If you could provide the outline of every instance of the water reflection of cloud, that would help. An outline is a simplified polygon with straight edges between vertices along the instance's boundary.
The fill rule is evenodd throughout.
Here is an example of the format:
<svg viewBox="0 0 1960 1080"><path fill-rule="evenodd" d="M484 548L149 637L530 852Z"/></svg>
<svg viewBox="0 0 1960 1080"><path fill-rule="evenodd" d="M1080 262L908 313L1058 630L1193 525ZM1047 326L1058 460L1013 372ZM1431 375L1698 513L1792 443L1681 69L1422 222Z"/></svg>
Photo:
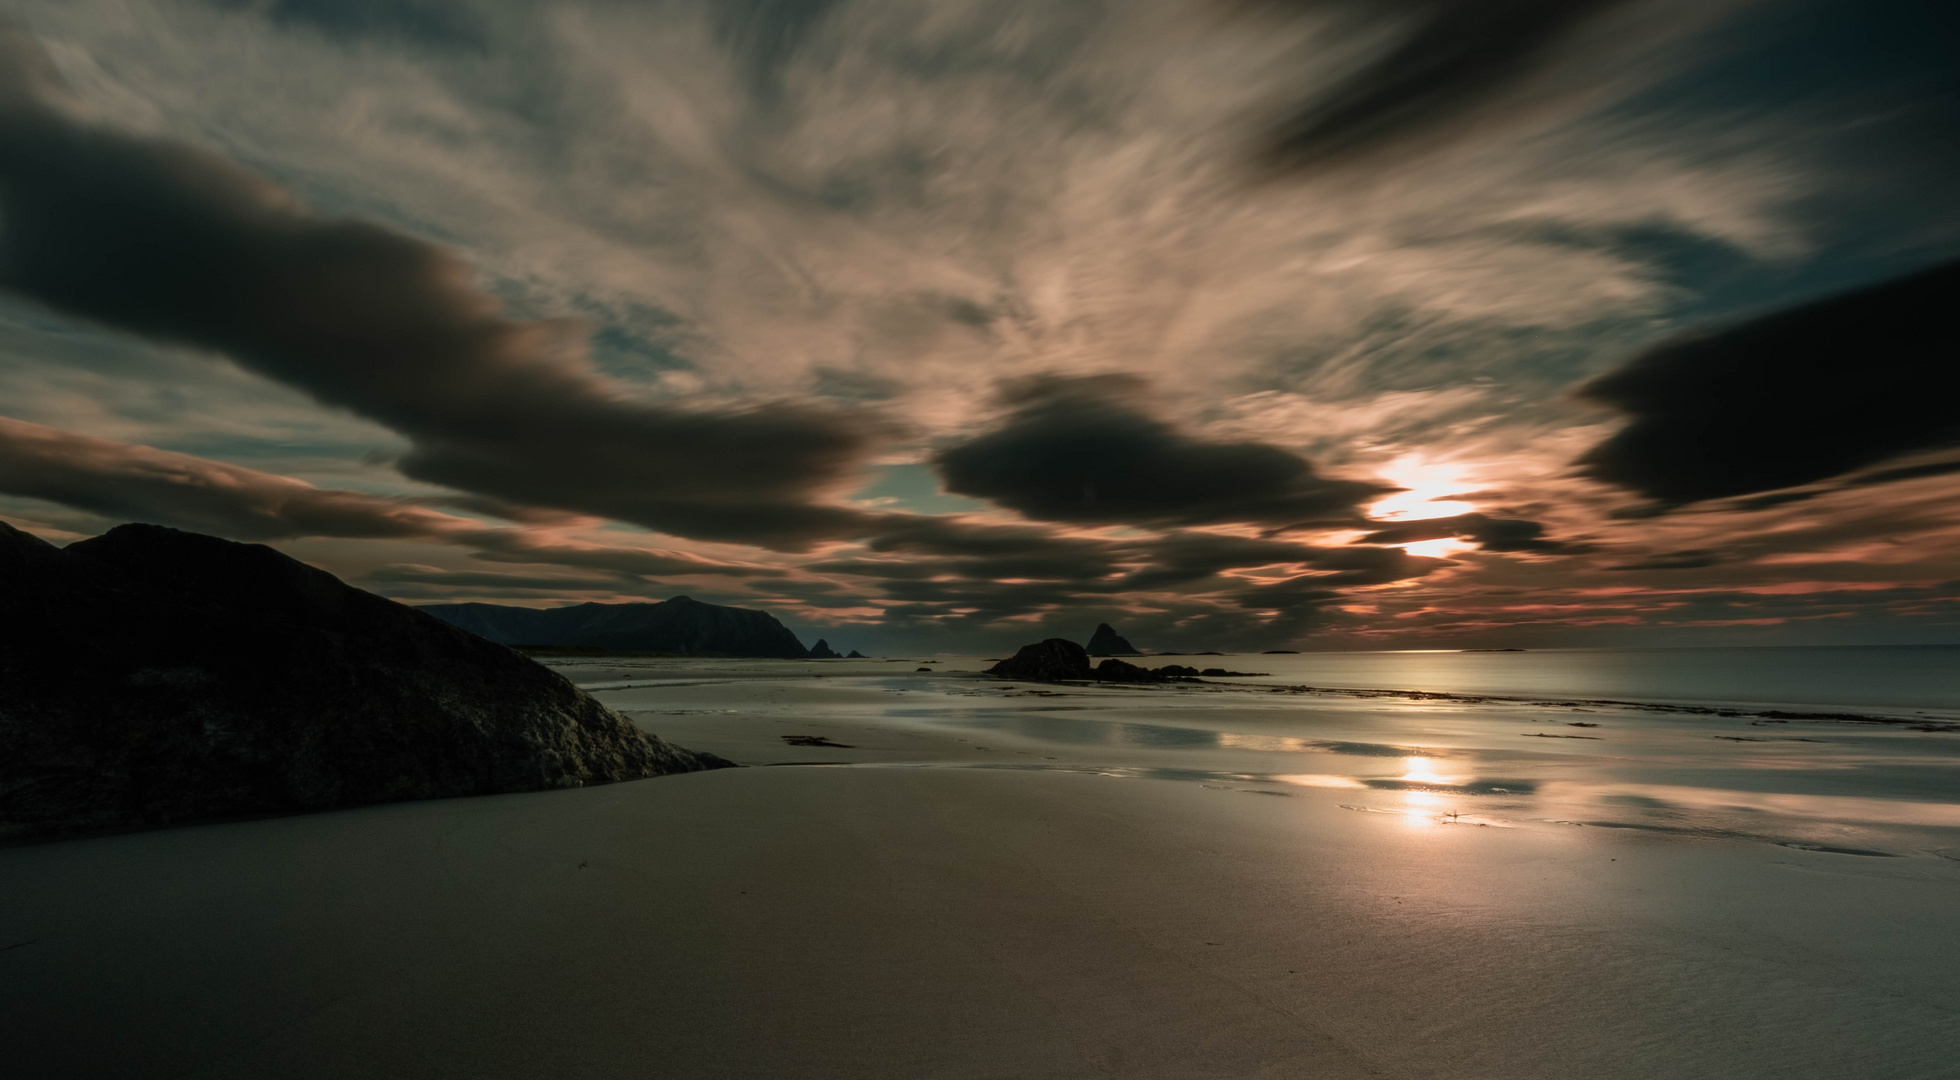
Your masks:
<svg viewBox="0 0 1960 1080"><path fill-rule="evenodd" d="M1667 807L1706 811L1737 811L1765 813L1816 820L1883 824L1960 827L1960 803L1915 801L1855 796L1757 792L1673 785L1613 784L1610 789L1587 786L1583 790L1567 791L1580 785L1546 784L1542 793L1551 801L1565 797L1577 801L1605 803L1630 797L1652 800Z"/></svg>

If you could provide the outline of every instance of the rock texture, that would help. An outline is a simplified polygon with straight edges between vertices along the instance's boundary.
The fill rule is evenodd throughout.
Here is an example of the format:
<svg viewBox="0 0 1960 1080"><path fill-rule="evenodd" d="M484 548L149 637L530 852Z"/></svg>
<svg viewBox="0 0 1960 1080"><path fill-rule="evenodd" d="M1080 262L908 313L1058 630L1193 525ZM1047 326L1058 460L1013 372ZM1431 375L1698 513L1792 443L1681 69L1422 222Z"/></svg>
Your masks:
<svg viewBox="0 0 1960 1080"><path fill-rule="evenodd" d="M1119 659L1110 658L1103 661L1092 673L1092 677L1099 681L1135 683L1167 681L1168 675L1133 665Z"/></svg>
<svg viewBox="0 0 1960 1080"><path fill-rule="evenodd" d="M1116 633L1114 629L1106 622L1098 625L1086 648L1089 656L1142 655L1126 639Z"/></svg>
<svg viewBox="0 0 1960 1080"><path fill-rule="evenodd" d="M477 603L423 605L418 609L491 641L507 645L586 646L625 651L667 652L680 654L801 659L811 655L788 628L763 611L714 605L679 596L659 603L583 604L546 610Z"/></svg>
<svg viewBox="0 0 1960 1080"><path fill-rule="evenodd" d="M808 656L813 659L826 659L843 658L828 646L827 640L819 639L816 644L809 649Z"/></svg>
<svg viewBox="0 0 1960 1080"><path fill-rule="evenodd" d="M987 673L1008 678L1041 681L1084 680L1092 678L1089 656L1082 646L1065 639L1056 638L1021 647L1013 657L999 662L989 669Z"/></svg>
<svg viewBox="0 0 1960 1080"><path fill-rule="evenodd" d="M270 549L147 525L126 525L62 549L0 523L0 838L319 810L391 801L575 786L717 767L728 763L654 739L540 664L423 613L354 588Z"/></svg>

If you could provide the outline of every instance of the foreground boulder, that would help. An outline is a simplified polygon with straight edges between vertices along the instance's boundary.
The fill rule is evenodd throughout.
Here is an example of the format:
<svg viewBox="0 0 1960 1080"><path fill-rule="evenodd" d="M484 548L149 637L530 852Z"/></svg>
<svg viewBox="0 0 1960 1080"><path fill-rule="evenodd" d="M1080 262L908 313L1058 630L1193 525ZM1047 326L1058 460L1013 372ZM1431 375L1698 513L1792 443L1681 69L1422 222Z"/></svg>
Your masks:
<svg viewBox="0 0 1960 1080"><path fill-rule="evenodd" d="M0 838L319 810L392 801L577 786L719 767L727 762L672 746L641 731L546 667L423 613L355 588L271 549L145 525L126 525L62 549L0 523Z"/></svg>
<svg viewBox="0 0 1960 1080"><path fill-rule="evenodd" d="M1093 678L1088 654L1082 646L1066 639L1054 638L1021 647L1013 657L996 663L987 673L1007 678L1038 681L1084 680Z"/></svg>

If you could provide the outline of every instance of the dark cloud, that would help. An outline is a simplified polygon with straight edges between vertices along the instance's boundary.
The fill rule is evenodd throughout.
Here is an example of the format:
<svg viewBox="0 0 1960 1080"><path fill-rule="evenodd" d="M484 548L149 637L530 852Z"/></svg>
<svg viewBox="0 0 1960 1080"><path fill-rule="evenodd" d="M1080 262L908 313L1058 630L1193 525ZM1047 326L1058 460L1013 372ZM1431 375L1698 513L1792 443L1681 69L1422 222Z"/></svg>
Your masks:
<svg viewBox="0 0 1960 1080"><path fill-rule="evenodd" d="M500 592L543 593L548 595L597 591L613 592L621 584L617 577L577 577L473 571L456 571L418 564L389 564L364 573L357 580L365 586L389 595L397 595L401 586L430 586L431 595L451 595L447 590L491 589Z"/></svg>
<svg viewBox="0 0 1960 1080"><path fill-rule="evenodd" d="M1038 520L1104 524L1173 525L1256 523L1275 525L1353 521L1357 504L1393 490L1373 484L1321 477L1304 457L1266 443L1209 441L1186 433L1147 410L1143 381L1127 375L1044 377L1009 384L1002 397L1010 412L995 431L939 453L934 461L951 493L990 500Z"/></svg>
<svg viewBox="0 0 1960 1080"><path fill-rule="evenodd" d="M318 537L413 540L458 545L474 549L474 557L488 562L561 565L635 577L731 576L762 580L783 576L779 568L713 559L688 552L592 544L519 529L487 527L476 521L431 510L414 500L315 487L302 481L168 451L130 445L0 417L0 492L48 501L118 521L142 521L246 540L273 540Z"/></svg>
<svg viewBox="0 0 1960 1080"><path fill-rule="evenodd" d="M1121 589L1156 589L1208 581L1228 571L1286 567L1323 587L1376 585L1425 575L1443 563L1437 560L1410 556L1398 548L1326 548L1269 539L1240 537L1201 532L1181 532L1127 546L1142 567L1118 582Z"/></svg>
<svg viewBox="0 0 1960 1080"><path fill-rule="evenodd" d="M1960 461L1946 461L1898 467L1880 470L1852 478L1847 483L1853 486L1869 486L1902 481L1949 475L1960 473Z"/></svg>
<svg viewBox="0 0 1960 1080"><path fill-rule="evenodd" d="M219 9L258 14L280 25L302 27L345 40L398 40L438 46L480 48L486 45L489 28L476 10L456 0L207 0Z"/></svg>
<svg viewBox="0 0 1960 1080"><path fill-rule="evenodd" d="M783 570L761 565L712 559L687 552L581 543L535 535L521 530L484 530L465 534L461 539L476 549L475 558L490 562L555 565L604 571L620 575L659 577L730 576L757 579L781 577Z"/></svg>
<svg viewBox="0 0 1960 1080"><path fill-rule="evenodd" d="M806 564L804 570L872 578L887 606L882 627L917 626L995 636L1010 626L1027 635L1036 623L1069 634L1065 620L1112 621L1149 630L1158 640L1208 648L1285 639L1322 620L1321 609L1341 599L1345 591L1420 577L1447 563L1409 555L1396 547L1318 547L1281 540L1189 531L1132 539L1057 536L1043 530L934 519L907 525L903 540L888 534L866 545L898 557L851 557ZM1151 612L1122 611L1126 602ZM1235 572L1260 570L1259 580Z"/></svg>
<svg viewBox="0 0 1960 1080"><path fill-rule="evenodd" d="M1581 396L1614 406L1633 418L1626 428L1578 459L1583 474L1672 505L1765 492L1820 481L1915 451L1960 445L1960 413L1952 405L1960 389L1960 318L1960 261L1869 288L1803 305L1730 327L1667 342L1581 389Z"/></svg>
<svg viewBox="0 0 1960 1080"><path fill-rule="evenodd" d="M1544 525L1530 520L1497 518L1479 513L1467 514L1395 524L1357 539L1356 544L1393 545L1452 538L1475 542L1484 550L1496 552L1557 552L1571 550L1571 545L1544 537Z"/></svg>
<svg viewBox="0 0 1960 1080"><path fill-rule="evenodd" d="M316 218L271 183L198 149L78 125L44 106L25 78L0 79L0 284L61 310L157 340L214 349L259 374L302 388L321 401L385 424L413 440L400 468L411 477L515 503L591 513L686 536L798 549L822 538L865 534L874 524L867 514L820 501L848 483L882 429L870 420L782 402L726 412L694 411L630 401L588 364L581 337L566 326L514 322L499 317L494 299L470 285L468 268L441 248L375 226Z"/></svg>
<svg viewBox="0 0 1960 1080"><path fill-rule="evenodd" d="M45 500L114 519L149 522L246 540L264 540L311 536L362 538L431 539L468 523L407 502L354 492L321 489L297 480L175 453L110 441L0 417L0 492Z"/></svg>
<svg viewBox="0 0 1960 1080"><path fill-rule="evenodd" d="M1614 571L1669 570L1687 570L1711 567L1723 561L1720 553L1707 549L1688 549L1655 555L1625 563L1607 566L1603 569Z"/></svg>
<svg viewBox="0 0 1960 1080"><path fill-rule="evenodd" d="M1270 136L1268 154L1282 165L1306 165L1367 151L1414 136L1427 136L1471 118L1518 89L1554 61L1574 35L1602 16L1650 0L1366 0L1286 0L1276 5L1301 11L1346 10L1401 22L1407 28L1399 43L1287 118Z"/></svg>

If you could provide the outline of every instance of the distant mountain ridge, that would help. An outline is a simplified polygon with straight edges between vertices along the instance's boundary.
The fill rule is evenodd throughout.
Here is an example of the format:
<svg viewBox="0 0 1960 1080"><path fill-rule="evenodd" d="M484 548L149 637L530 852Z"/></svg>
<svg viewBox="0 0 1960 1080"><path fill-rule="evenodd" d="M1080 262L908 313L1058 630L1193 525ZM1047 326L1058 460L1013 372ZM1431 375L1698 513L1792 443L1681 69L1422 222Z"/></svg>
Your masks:
<svg viewBox="0 0 1960 1080"><path fill-rule="evenodd" d="M481 603L419 605L418 610L494 642L506 645L590 646L615 650L727 655L733 657L802 659L811 656L792 631L764 611L709 604L682 595L657 603L587 603L551 609L538 609Z"/></svg>

